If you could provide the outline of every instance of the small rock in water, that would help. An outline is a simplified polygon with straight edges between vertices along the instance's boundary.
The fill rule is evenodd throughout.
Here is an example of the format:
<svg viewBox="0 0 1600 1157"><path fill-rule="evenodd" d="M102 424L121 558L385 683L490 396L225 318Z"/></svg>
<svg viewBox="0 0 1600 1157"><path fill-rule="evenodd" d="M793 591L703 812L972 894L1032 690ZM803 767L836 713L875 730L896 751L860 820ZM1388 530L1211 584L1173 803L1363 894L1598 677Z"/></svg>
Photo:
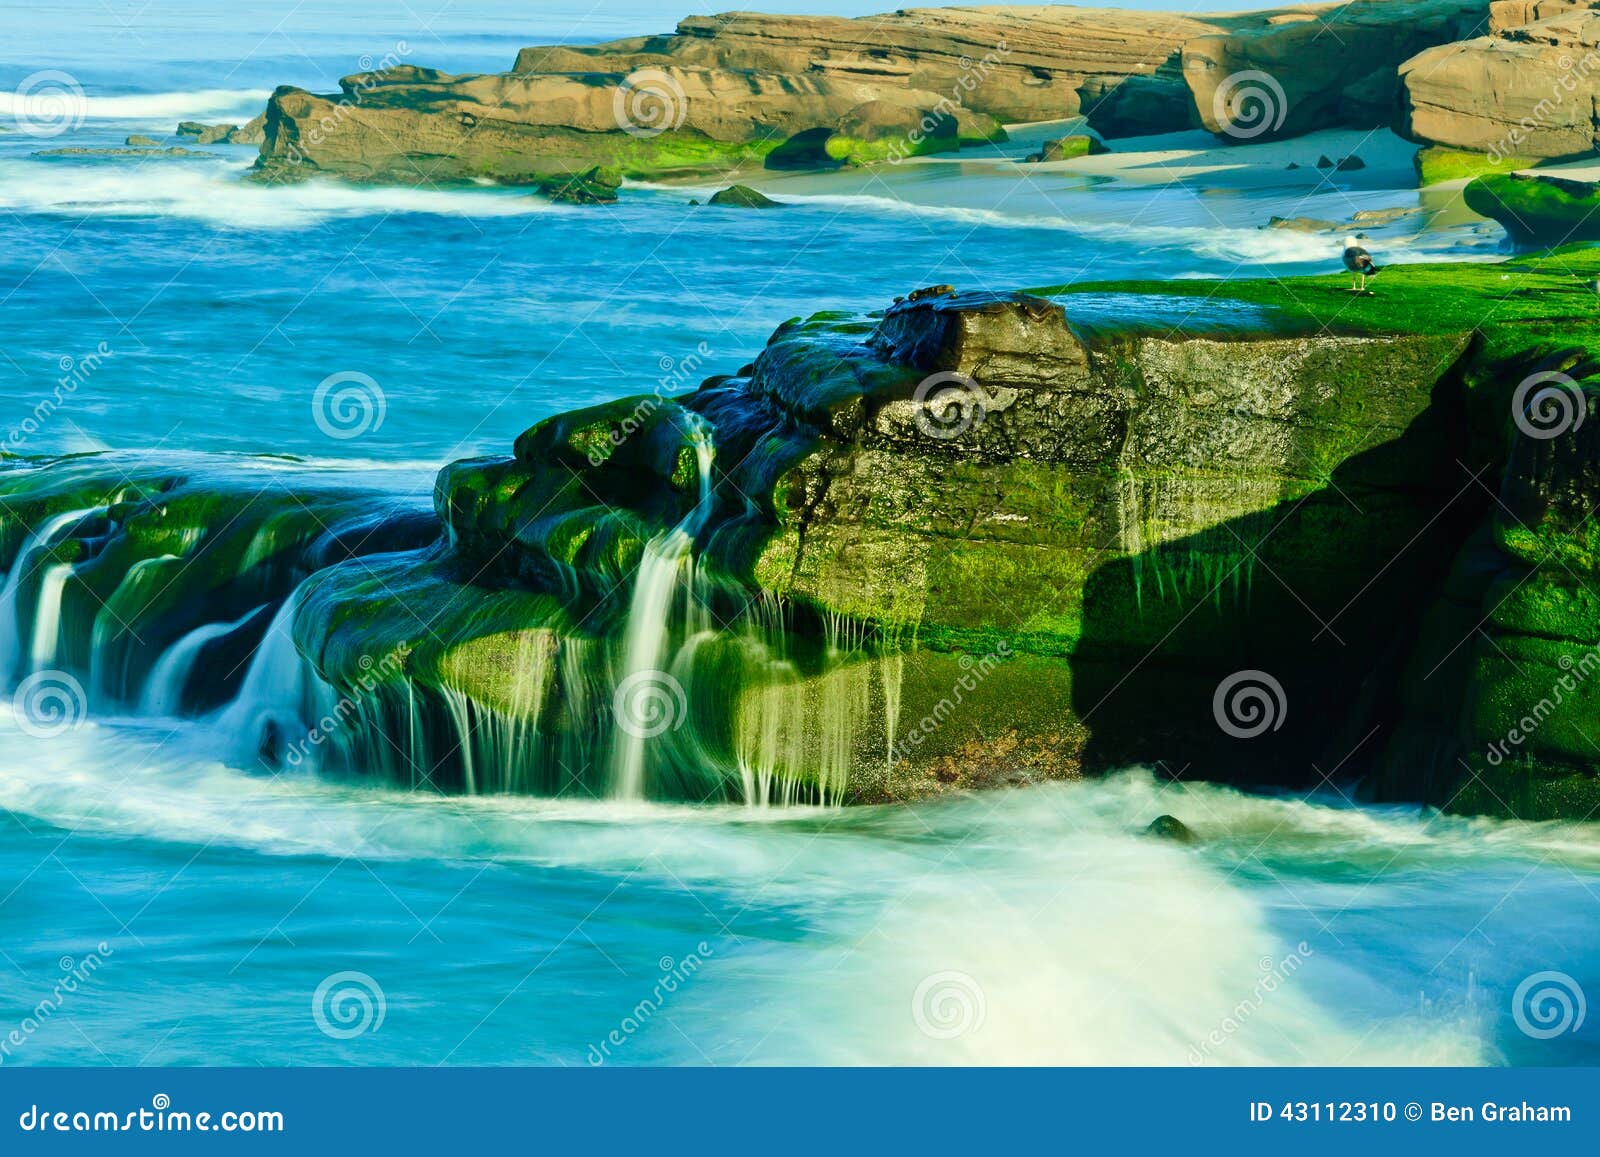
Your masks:
<svg viewBox="0 0 1600 1157"><path fill-rule="evenodd" d="M764 209L781 207L781 203L767 197L759 191L744 185L733 185L714 194L709 200L708 205L723 207L755 208Z"/></svg>
<svg viewBox="0 0 1600 1157"><path fill-rule="evenodd" d="M1360 170L1366 168L1366 164L1358 155L1351 155L1342 159L1336 167L1337 171L1344 172Z"/></svg>
<svg viewBox="0 0 1600 1157"><path fill-rule="evenodd" d="M1183 843L1194 842L1195 836L1191 829L1181 821L1168 813L1156 818L1144 830L1142 834Z"/></svg>
<svg viewBox="0 0 1600 1157"><path fill-rule="evenodd" d="M1316 232L1334 230L1337 226L1335 222L1327 220L1305 217L1290 217L1274 216L1269 219L1268 228L1275 229L1308 232Z"/></svg>
<svg viewBox="0 0 1600 1157"><path fill-rule="evenodd" d="M186 121L178 123L176 135L194 137L197 144L206 145L225 141L228 136L238 130L239 126L233 124L211 125L193 121Z"/></svg>
<svg viewBox="0 0 1600 1157"><path fill-rule="evenodd" d="M1301 167L1298 162L1291 161L1285 166L1286 170L1291 171L1297 170Z"/></svg>
<svg viewBox="0 0 1600 1157"><path fill-rule="evenodd" d="M136 134L128 136L125 140L125 145L131 147L159 147L161 143L159 140L145 135Z"/></svg>
<svg viewBox="0 0 1600 1157"><path fill-rule="evenodd" d="M1355 224L1379 225L1386 224L1418 212L1415 208L1395 207L1396 208L1360 210L1353 214L1351 222Z"/></svg>
<svg viewBox="0 0 1600 1157"><path fill-rule="evenodd" d="M1334 167L1334 163L1327 155L1320 155L1315 166L1319 169L1328 169Z"/></svg>

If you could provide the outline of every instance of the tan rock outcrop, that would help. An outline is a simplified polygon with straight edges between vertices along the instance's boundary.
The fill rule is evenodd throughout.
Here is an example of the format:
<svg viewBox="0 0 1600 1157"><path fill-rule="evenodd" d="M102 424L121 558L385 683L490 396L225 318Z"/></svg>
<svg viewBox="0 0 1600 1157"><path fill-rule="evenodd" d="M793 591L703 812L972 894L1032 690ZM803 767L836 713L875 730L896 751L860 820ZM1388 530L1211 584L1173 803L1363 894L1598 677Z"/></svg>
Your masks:
<svg viewBox="0 0 1600 1157"><path fill-rule="evenodd" d="M1483 25L1484 0L1356 0L1348 4L1320 5L1270 16L1263 26L1188 41L1182 51L1183 75L1194 97L1197 115L1208 130L1239 139L1273 139L1343 124L1362 126L1388 123L1398 92L1398 66L1419 51L1471 35Z"/></svg>
<svg viewBox="0 0 1600 1157"><path fill-rule="evenodd" d="M1415 139L1498 157L1572 158L1590 154L1600 147L1600 118L1595 111L1600 95L1600 12L1581 8L1524 26L1504 28L1499 33L1433 48L1408 60L1399 71L1405 100L1403 128ZM1515 7L1544 8L1544 3L1519 4Z"/></svg>

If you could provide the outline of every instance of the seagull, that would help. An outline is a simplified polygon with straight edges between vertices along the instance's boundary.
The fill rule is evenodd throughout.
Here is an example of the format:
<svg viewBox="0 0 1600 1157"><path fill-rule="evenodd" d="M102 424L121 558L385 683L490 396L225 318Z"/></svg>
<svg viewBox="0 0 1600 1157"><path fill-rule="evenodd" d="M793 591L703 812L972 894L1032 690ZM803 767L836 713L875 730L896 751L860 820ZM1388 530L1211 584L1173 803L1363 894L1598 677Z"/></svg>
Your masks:
<svg viewBox="0 0 1600 1157"><path fill-rule="evenodd" d="M1360 243L1358 238L1352 236L1345 239L1343 257L1344 266L1355 275L1351 292L1366 293L1366 277L1375 276L1381 271L1374 263L1370 254Z"/></svg>

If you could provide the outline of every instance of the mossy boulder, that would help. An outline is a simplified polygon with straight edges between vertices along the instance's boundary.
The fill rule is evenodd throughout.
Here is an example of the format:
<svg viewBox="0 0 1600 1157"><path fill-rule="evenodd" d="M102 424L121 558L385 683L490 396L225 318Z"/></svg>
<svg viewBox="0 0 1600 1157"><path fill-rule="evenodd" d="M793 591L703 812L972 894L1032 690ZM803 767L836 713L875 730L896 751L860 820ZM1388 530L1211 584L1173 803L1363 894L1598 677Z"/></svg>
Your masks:
<svg viewBox="0 0 1600 1157"><path fill-rule="evenodd" d="M709 199L708 204L718 207L762 209L782 208L782 203L773 200L757 190L744 185L733 185L714 194Z"/></svg>
<svg viewBox="0 0 1600 1157"><path fill-rule="evenodd" d="M1044 163L1070 160L1085 156L1102 154L1109 151L1097 137L1087 134L1075 134L1047 141L1038 153L1029 155L1025 160L1030 163Z"/></svg>
<svg viewBox="0 0 1600 1157"><path fill-rule="evenodd" d="M1470 209L1501 224L1516 241L1527 246L1556 245L1600 239L1600 182L1574 180L1549 174L1505 173L1476 178L1465 187L1464 198Z"/></svg>

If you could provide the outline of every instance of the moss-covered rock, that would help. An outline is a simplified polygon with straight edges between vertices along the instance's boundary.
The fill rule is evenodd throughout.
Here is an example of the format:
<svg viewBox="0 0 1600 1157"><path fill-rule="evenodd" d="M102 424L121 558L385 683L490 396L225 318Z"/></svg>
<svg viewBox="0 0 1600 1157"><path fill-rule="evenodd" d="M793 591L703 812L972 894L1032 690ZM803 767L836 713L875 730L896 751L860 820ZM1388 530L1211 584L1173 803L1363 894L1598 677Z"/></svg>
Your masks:
<svg viewBox="0 0 1600 1157"><path fill-rule="evenodd" d="M1547 174L1505 173L1477 178L1465 187L1464 199L1471 209L1498 222L1517 240L1526 245L1555 245L1600 239L1600 182L1579 181Z"/></svg>

